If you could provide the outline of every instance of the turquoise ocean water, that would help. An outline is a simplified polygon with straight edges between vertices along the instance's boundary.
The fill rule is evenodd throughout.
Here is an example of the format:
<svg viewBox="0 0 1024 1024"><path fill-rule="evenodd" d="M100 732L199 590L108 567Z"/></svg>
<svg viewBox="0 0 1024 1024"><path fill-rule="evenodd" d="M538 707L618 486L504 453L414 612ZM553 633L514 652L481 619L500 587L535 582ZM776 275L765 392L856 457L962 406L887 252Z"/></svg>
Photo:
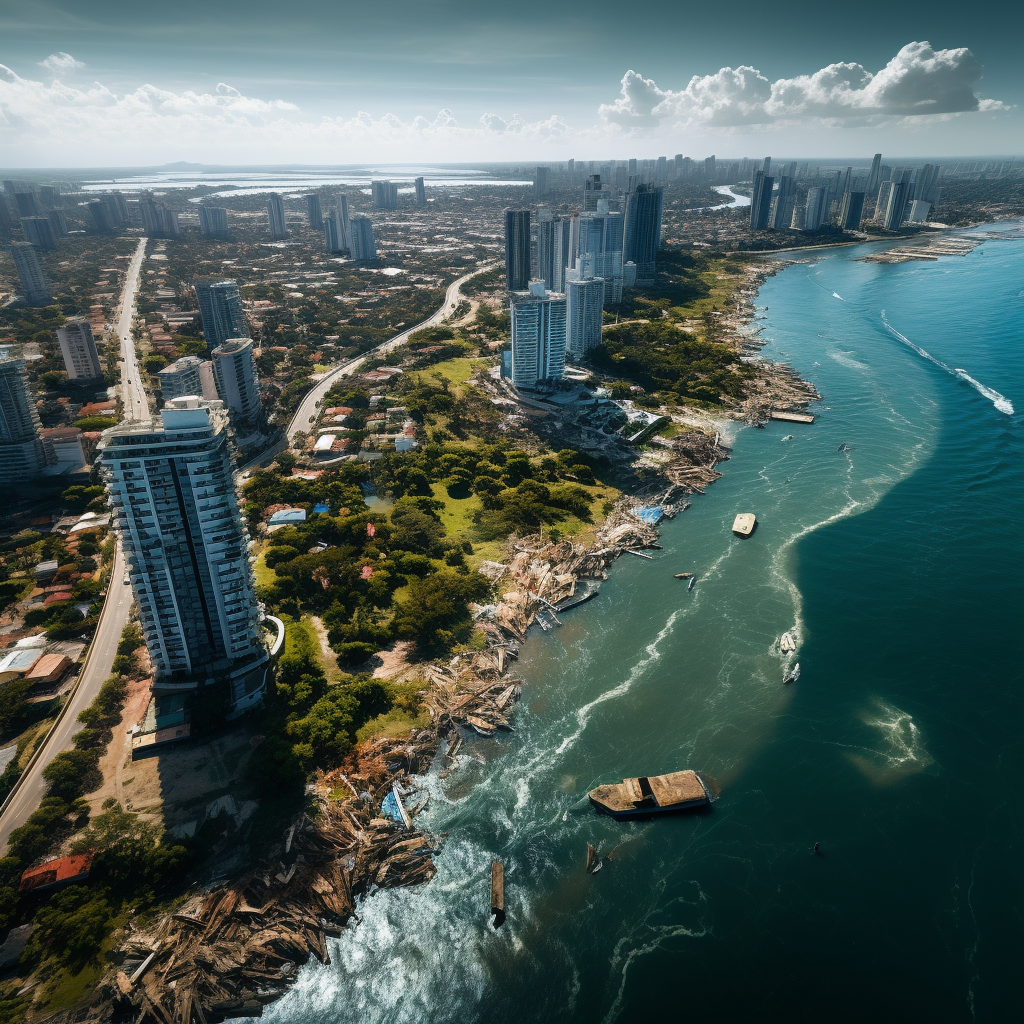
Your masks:
<svg viewBox="0 0 1024 1024"><path fill-rule="evenodd" d="M969 256L883 267L854 261L866 248L832 250L786 269L764 285L757 300L766 356L790 363L822 393L816 424L736 430L723 478L665 529L657 560L621 559L596 600L565 615L563 628L529 638L519 668L526 681L513 735L469 744L460 770L443 783L429 776L428 827L449 833L430 886L376 894L361 906L361 921L331 945L332 966L309 966L266 1019L362 1022L630 1021L690 1016L706 1021L1010 1021L1023 1012L1022 957L1024 555L1024 239L989 238ZM709 813L625 825L594 815L584 796L595 783L690 766L716 777L722 795ZM507 923L497 934L487 927L490 858L505 860ZM775 641L787 628L799 630L801 677L787 687ZM587 842L617 851L595 877L583 872ZM746 542L728 529L739 510L756 512L760 527ZM682 570L699 574L692 593L672 575Z"/></svg>

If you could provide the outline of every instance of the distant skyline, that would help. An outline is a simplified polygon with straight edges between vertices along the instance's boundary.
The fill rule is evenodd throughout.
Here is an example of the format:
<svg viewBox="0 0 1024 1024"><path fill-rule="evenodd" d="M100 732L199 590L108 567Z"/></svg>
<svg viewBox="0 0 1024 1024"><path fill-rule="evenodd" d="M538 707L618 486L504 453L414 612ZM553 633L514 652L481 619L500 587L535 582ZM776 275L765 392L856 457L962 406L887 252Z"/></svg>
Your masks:
<svg viewBox="0 0 1024 1024"><path fill-rule="evenodd" d="M0 17L0 164L8 167L158 165L181 160L227 164L403 162L532 161L713 153L728 158L772 153L842 158L881 150L902 156L1013 155L1024 152L1024 80L1018 71L1024 5L996 2L983 11L940 3L863 1L853 12L739 0L725 9L685 2L652 2L629 9L617 2L484 4L461 0L377 4L300 0L288 5L233 1L140 6L127 0L3 0Z"/></svg>

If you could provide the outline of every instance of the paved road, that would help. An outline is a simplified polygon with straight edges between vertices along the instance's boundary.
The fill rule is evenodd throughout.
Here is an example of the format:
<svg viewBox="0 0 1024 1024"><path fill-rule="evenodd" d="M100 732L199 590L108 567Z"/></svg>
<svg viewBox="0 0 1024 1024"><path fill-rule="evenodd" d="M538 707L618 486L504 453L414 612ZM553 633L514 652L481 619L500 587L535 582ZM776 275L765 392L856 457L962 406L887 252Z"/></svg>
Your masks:
<svg viewBox="0 0 1024 1024"><path fill-rule="evenodd" d="M100 687L110 674L116 649L133 604L132 590L124 581L125 564L119 541L116 546L108 590L89 652L81 670L78 684L60 718L8 799L0 813L0 849L5 848L11 831L23 824L38 806L45 790L42 772L56 754L70 747L73 736L82 728L77 717L94 699ZM147 239L142 238L127 272L117 323L122 353L122 390L125 420L144 421L151 417L131 334L137 287Z"/></svg>
<svg viewBox="0 0 1024 1024"><path fill-rule="evenodd" d="M472 278L496 266L497 261L484 264L448 285L444 302L436 312L423 321L397 335L358 358L335 368L325 375L303 399L287 428L287 435L290 441L298 433L307 431L315 424L318 414L318 404L339 378L349 375L370 359L387 353L405 343L412 333L437 324L449 317L461 300L461 287Z"/></svg>

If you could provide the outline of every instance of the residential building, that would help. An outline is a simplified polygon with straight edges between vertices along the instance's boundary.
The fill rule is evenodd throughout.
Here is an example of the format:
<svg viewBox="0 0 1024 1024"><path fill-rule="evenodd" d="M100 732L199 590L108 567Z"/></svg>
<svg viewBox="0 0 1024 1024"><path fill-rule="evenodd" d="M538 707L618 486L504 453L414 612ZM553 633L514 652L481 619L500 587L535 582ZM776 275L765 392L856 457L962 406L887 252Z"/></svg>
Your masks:
<svg viewBox="0 0 1024 1024"><path fill-rule="evenodd" d="M790 227L796 202L797 192L795 177L786 174L781 176L778 189L773 200L769 223L773 230L786 230Z"/></svg>
<svg viewBox="0 0 1024 1024"><path fill-rule="evenodd" d="M157 375L161 385L161 396L165 404L172 399L185 396L198 396L208 400L215 400L219 397L216 385L212 362L195 356L184 356L160 370Z"/></svg>
<svg viewBox="0 0 1024 1024"><path fill-rule="evenodd" d="M67 319L63 326L57 328L57 335L60 348L69 379L74 380L87 380L101 378L103 373L92 331L89 321L82 317Z"/></svg>
<svg viewBox="0 0 1024 1024"><path fill-rule="evenodd" d="M914 224L922 224L926 223L930 214L932 207L931 203L925 200L917 199L913 199L910 204L906 222Z"/></svg>
<svg viewBox="0 0 1024 1024"><path fill-rule="evenodd" d="M620 197L619 190L607 182L602 181L600 174L593 174L584 179L583 208L584 212L596 211L599 203L602 199L606 201L610 210L618 210L620 206ZM629 181L634 181L632 173ZM631 164L636 162L631 160Z"/></svg>
<svg viewBox="0 0 1024 1024"><path fill-rule="evenodd" d="M56 186L50 185L40 185L38 188L38 196L39 202L44 209L48 210L53 208L58 200L59 190Z"/></svg>
<svg viewBox="0 0 1024 1024"><path fill-rule="evenodd" d="M426 199L425 190L424 178L420 176L414 179L415 197L417 205L421 206L425 206L427 201Z"/></svg>
<svg viewBox="0 0 1024 1024"><path fill-rule="evenodd" d="M603 321L603 309L605 298L605 281L598 277L585 277L580 269L567 271L565 276L566 316L566 351L576 359L585 358L589 352L600 344Z"/></svg>
<svg viewBox="0 0 1024 1024"><path fill-rule="evenodd" d="M21 223L26 240L40 249L53 250L57 248L56 239L50 219L44 216L22 218Z"/></svg>
<svg viewBox="0 0 1024 1024"><path fill-rule="evenodd" d="M282 197L278 194L272 192L268 198L267 204L268 224L271 237L276 240L287 238L288 234Z"/></svg>
<svg viewBox="0 0 1024 1024"><path fill-rule="evenodd" d="M872 195L881 184L880 172L881 164L881 153L876 153L873 157L868 176L866 187L866 192Z"/></svg>
<svg viewBox="0 0 1024 1024"><path fill-rule="evenodd" d="M623 253L625 225L623 215L616 211L609 211L604 200L600 200L596 211L579 214L574 267L582 272L584 277L604 278L606 284L604 300L615 304L621 301L623 285Z"/></svg>
<svg viewBox="0 0 1024 1024"><path fill-rule="evenodd" d="M18 191L13 194L20 218L41 216L34 192L30 191Z"/></svg>
<svg viewBox="0 0 1024 1024"><path fill-rule="evenodd" d="M550 169L546 166L537 166L535 172L534 184L536 197L543 197L548 194L550 187Z"/></svg>
<svg viewBox="0 0 1024 1024"><path fill-rule="evenodd" d="M223 208L212 207L200 205L198 211L201 232L204 237L225 237L228 232L228 225L227 210Z"/></svg>
<svg viewBox="0 0 1024 1024"><path fill-rule="evenodd" d="M144 233L150 237L172 239L179 237L178 214L163 203L158 203L151 193L143 193L139 200L139 211Z"/></svg>
<svg viewBox="0 0 1024 1024"><path fill-rule="evenodd" d="M160 425L127 423L105 430L101 444L101 461L154 674L154 695L193 690L216 683L227 683L231 710L237 714L260 702L265 688L268 654L262 638L247 534L238 506L228 451L226 419L219 403L209 403L195 397L175 398L162 409Z"/></svg>
<svg viewBox="0 0 1024 1024"><path fill-rule="evenodd" d="M822 187L816 187L808 190L806 201L803 227L805 231L819 231L826 217L829 189Z"/></svg>
<svg viewBox="0 0 1024 1024"><path fill-rule="evenodd" d="M663 188L640 183L627 195L624 228L623 261L635 262L637 269L637 284L653 284L656 271L656 258L661 239Z"/></svg>
<svg viewBox="0 0 1024 1024"><path fill-rule="evenodd" d="M560 379L564 373L566 346L566 297L562 294L547 292L542 281L530 281L528 290L513 293L511 311L512 363L511 375L512 382L516 387L533 388L543 381Z"/></svg>
<svg viewBox="0 0 1024 1024"><path fill-rule="evenodd" d="M537 239L537 278L543 280L548 291L564 292L565 271L570 261L569 252L571 233L571 222L569 218L562 218L554 216L550 208L541 206L538 210Z"/></svg>
<svg viewBox="0 0 1024 1024"><path fill-rule="evenodd" d="M349 250L351 243L351 230L348 207L347 194L337 194L331 217L325 220L325 234L326 248L328 252L335 253Z"/></svg>
<svg viewBox="0 0 1024 1024"><path fill-rule="evenodd" d="M63 210L52 210L48 212L47 217L50 222L53 233L56 239L67 237L68 233L67 217ZM2 204L2 199L0 199L0 204Z"/></svg>
<svg viewBox="0 0 1024 1024"><path fill-rule="evenodd" d="M914 187L912 181L912 171L904 168L897 179L894 171L894 179L891 184L884 214L884 226L887 230L898 231L906 218L907 209L914 196Z"/></svg>
<svg viewBox="0 0 1024 1024"><path fill-rule="evenodd" d="M250 424L257 424L262 412L259 391L259 380L253 352L252 340L246 337L227 340L212 351L213 371L218 395L236 420Z"/></svg>
<svg viewBox="0 0 1024 1024"><path fill-rule="evenodd" d="M769 225L769 219L774 183L774 178L761 170L755 170L753 176L753 182L750 212L750 231L766 230Z"/></svg>
<svg viewBox="0 0 1024 1024"><path fill-rule="evenodd" d="M238 287L236 281L213 278L198 278L193 283L202 319L204 336L210 351L230 338L249 337L250 333L242 305Z"/></svg>
<svg viewBox="0 0 1024 1024"><path fill-rule="evenodd" d="M376 259L377 254L372 224L369 218L362 216L356 216L349 219L349 249L352 260L365 261Z"/></svg>
<svg viewBox="0 0 1024 1024"><path fill-rule="evenodd" d="M865 196L865 191L847 191L844 195L841 203L838 222L841 229L848 231L858 231L861 225Z"/></svg>
<svg viewBox="0 0 1024 1024"><path fill-rule="evenodd" d="M318 231L323 230L323 218L320 199L319 195L314 193L306 196L307 212L308 224L311 230Z"/></svg>
<svg viewBox="0 0 1024 1024"><path fill-rule="evenodd" d="M510 291L522 291L528 287L530 280L530 211L505 209L505 240L506 286Z"/></svg>
<svg viewBox="0 0 1024 1024"><path fill-rule="evenodd" d="M40 260L33 245L28 242L14 242L9 246L18 275L25 301L30 306L45 306L53 303L53 297Z"/></svg>
<svg viewBox="0 0 1024 1024"><path fill-rule="evenodd" d="M396 210L398 206L398 185L388 180L378 180L371 182L371 197L375 208L383 210Z"/></svg>
<svg viewBox="0 0 1024 1024"><path fill-rule="evenodd" d="M0 195L0 240L5 241L9 241L14 227L14 222L7 204L6 198Z"/></svg>
<svg viewBox="0 0 1024 1024"><path fill-rule="evenodd" d="M39 476L46 468L55 464L56 460L52 445L40 436L41 424L37 408L30 390L24 359L10 357L10 350L0 351L0 483L13 484Z"/></svg>

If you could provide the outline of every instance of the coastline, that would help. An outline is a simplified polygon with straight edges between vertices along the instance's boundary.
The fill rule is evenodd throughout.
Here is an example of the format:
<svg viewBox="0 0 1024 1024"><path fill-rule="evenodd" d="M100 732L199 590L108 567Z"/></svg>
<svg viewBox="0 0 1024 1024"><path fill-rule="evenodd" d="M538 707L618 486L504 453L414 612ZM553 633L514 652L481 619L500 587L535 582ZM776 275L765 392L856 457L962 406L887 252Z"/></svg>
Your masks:
<svg viewBox="0 0 1024 1024"><path fill-rule="evenodd" d="M427 681L423 702L430 712L431 726L398 738L378 737L360 744L342 768L318 775L310 788L317 812L301 811L263 861L235 880L175 901L176 907L122 942L120 961L98 985L86 1020L100 1020L110 1008L133 1013L138 1022L188 1021L195 1005L209 1021L259 1013L262 1006L286 994L299 967L314 957L329 964L326 940L357 916L356 899L374 889L418 885L434 876L432 856L444 838L415 828L416 777L441 755L452 772L465 737L510 727L509 717L521 687L512 665L531 625L578 583L607 579L610 567L622 554L658 547L659 530L634 514L643 505L661 505L667 519L688 508L687 498L722 476L716 466L730 457L721 435L731 424L764 425L773 407L802 408L820 396L787 366L760 359L761 340L749 331L759 287L789 262L751 261L735 291L736 309L722 315L724 337L746 361L754 361L760 370L743 400L716 413L679 406L672 418L692 425L651 457L643 454L636 462L646 470L640 487L618 499L589 544L535 535L510 539L508 564L497 564L495 582L508 584L498 604L482 611L476 623L488 634L485 650L457 655L447 664L423 662L413 666ZM381 817L381 799L394 789L397 802L412 798L398 821Z"/></svg>

